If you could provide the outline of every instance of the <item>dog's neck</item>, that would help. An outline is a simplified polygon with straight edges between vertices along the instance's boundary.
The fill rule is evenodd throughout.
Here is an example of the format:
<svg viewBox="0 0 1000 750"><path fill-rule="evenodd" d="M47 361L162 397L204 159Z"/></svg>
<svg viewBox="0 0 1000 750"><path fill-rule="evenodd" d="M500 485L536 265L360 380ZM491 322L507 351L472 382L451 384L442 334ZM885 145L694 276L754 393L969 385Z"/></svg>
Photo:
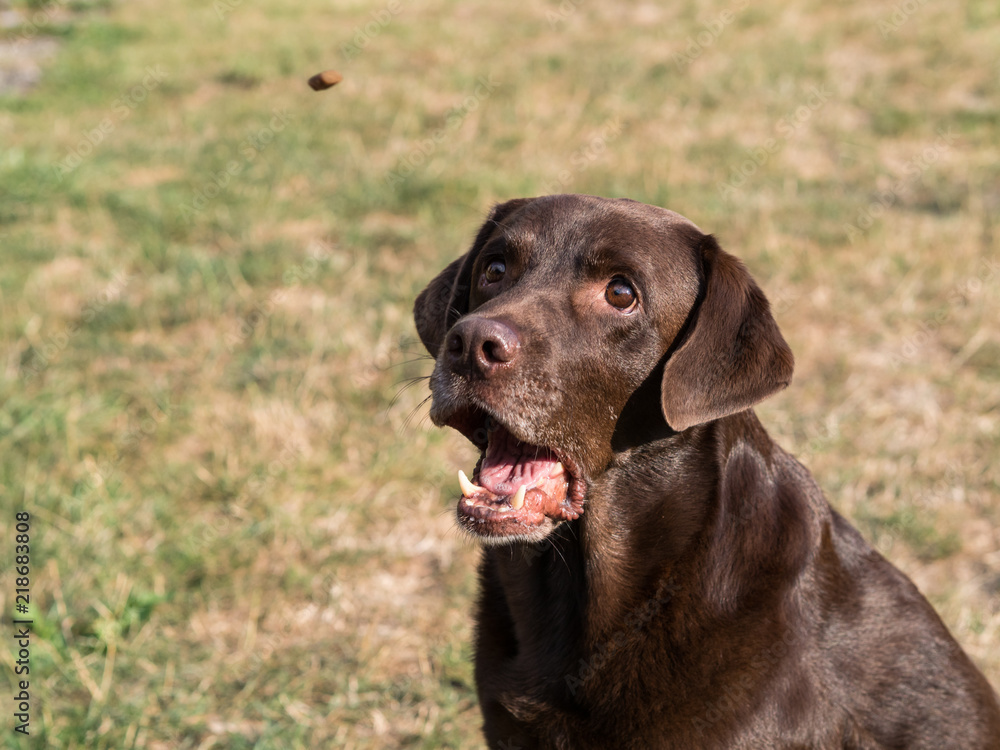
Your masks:
<svg viewBox="0 0 1000 750"><path fill-rule="evenodd" d="M618 453L610 468L593 484L579 526L580 541L586 564L589 633L595 640L604 640L620 629L629 617L649 606L658 606L680 582L684 559L690 557L689 550L716 509L712 507L718 494L713 491L718 482L718 467L697 460L716 440L714 425L702 426Z"/></svg>
<svg viewBox="0 0 1000 750"><path fill-rule="evenodd" d="M546 541L534 545L492 548L485 552L501 584L518 642L541 649L565 649L568 641L581 645L585 651L642 627L651 618L672 615L682 618L686 598L714 596L713 587L725 592L726 565L741 555L738 527L750 520L747 514L770 513L773 509L744 506L741 494L719 490L751 471L753 482L767 481L774 445L753 413L748 411L617 453L611 465L589 487L584 514L576 521L562 524ZM571 623L576 633L552 634L552 622ZM704 564L707 548L716 547L713 565ZM574 664L580 656L567 652L566 658ZM741 466L732 465L732 456L741 456ZM706 455L718 456L717 462L703 461Z"/></svg>

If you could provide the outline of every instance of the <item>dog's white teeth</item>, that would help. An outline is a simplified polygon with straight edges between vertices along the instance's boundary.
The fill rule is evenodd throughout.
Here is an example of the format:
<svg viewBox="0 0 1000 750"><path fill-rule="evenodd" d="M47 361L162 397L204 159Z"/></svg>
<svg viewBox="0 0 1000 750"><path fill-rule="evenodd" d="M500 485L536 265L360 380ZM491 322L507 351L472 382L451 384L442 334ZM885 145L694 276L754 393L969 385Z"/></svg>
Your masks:
<svg viewBox="0 0 1000 750"><path fill-rule="evenodd" d="M467 498L471 497L476 494L482 488L479 488L471 482L463 470L458 470L458 477L462 495Z"/></svg>
<svg viewBox="0 0 1000 750"><path fill-rule="evenodd" d="M513 509L517 510L523 507L527 486L522 485L510 500L510 504Z"/></svg>
<svg viewBox="0 0 1000 750"><path fill-rule="evenodd" d="M549 475L550 477L554 477L562 475L565 473L565 468L561 462L557 462L554 466L552 470Z"/></svg>
<svg viewBox="0 0 1000 750"><path fill-rule="evenodd" d="M466 497L462 500L466 506L470 506L470 507L474 505L474 503L470 498Z"/></svg>

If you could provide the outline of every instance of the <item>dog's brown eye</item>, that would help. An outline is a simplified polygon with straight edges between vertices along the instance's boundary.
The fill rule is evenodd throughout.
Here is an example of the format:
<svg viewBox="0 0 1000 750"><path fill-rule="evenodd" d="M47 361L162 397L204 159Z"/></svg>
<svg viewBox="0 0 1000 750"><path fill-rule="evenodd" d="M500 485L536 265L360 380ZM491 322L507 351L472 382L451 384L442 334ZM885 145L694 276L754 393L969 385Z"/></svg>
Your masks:
<svg viewBox="0 0 1000 750"><path fill-rule="evenodd" d="M608 303L620 310L627 310L633 307L636 301L636 294L634 289L628 282L621 278L613 278L606 288L605 297Z"/></svg>
<svg viewBox="0 0 1000 750"><path fill-rule="evenodd" d="M505 274L506 268L505 263L501 260L497 259L490 262L486 267L484 273L484 277L487 283L495 283L501 280Z"/></svg>

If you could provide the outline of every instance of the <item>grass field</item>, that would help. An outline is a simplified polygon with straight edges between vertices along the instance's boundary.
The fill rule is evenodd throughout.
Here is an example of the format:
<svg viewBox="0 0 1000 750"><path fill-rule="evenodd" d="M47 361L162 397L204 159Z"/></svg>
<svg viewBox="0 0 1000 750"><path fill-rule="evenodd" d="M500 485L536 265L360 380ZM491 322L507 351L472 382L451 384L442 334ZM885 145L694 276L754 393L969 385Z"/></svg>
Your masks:
<svg viewBox="0 0 1000 750"><path fill-rule="evenodd" d="M41 39L58 41L35 88L0 95L0 596L5 619L13 612L15 511L31 515L31 740L18 739L9 710L16 651L5 636L3 746L69 748L469 748L481 746L468 647L476 549L452 527L457 470L474 464L472 447L428 424L423 383L404 389L406 379L430 373L409 318L413 297L444 263L461 253L493 201L566 191L630 197L684 213L747 262L768 294L798 361L793 386L758 410L771 433L810 467L835 505L919 585L994 685L1000 684L1000 9L995 0L858 2L708 0L697 4L568 0L521 5L457 0L342 2L255 0L161 2L1 2L0 52L25 55ZM316 94L304 82L323 68L338 68L345 81Z"/></svg>

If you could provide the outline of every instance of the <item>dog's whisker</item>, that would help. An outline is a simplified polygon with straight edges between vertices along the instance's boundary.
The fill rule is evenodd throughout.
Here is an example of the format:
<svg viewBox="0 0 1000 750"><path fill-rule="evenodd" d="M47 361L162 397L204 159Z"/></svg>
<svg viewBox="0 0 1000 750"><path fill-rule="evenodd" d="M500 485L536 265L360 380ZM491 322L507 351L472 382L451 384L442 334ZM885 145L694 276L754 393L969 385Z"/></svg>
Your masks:
<svg viewBox="0 0 1000 750"><path fill-rule="evenodd" d="M395 385L406 384L410 384L420 382L429 381L431 377L430 375L421 375L419 376L415 376L409 377L396 381Z"/></svg>
<svg viewBox="0 0 1000 750"><path fill-rule="evenodd" d="M563 552L558 545L556 539L553 539L550 535L547 540L554 551L561 559L567 572L572 573L570 566Z"/></svg>
<svg viewBox="0 0 1000 750"><path fill-rule="evenodd" d="M417 414L426 403L431 400L432 396L428 395L418 404L414 407L403 421L402 428L407 430L411 425L413 417Z"/></svg>
<svg viewBox="0 0 1000 750"><path fill-rule="evenodd" d="M400 367L418 362L435 361L435 358L428 354L425 354L420 356L390 364L387 369L391 369Z"/></svg>
<svg viewBox="0 0 1000 750"><path fill-rule="evenodd" d="M399 381L395 385L400 387L390 401L390 402L386 409L392 409L407 390L416 385L429 379L429 376L420 376ZM426 402L426 397L423 401Z"/></svg>

